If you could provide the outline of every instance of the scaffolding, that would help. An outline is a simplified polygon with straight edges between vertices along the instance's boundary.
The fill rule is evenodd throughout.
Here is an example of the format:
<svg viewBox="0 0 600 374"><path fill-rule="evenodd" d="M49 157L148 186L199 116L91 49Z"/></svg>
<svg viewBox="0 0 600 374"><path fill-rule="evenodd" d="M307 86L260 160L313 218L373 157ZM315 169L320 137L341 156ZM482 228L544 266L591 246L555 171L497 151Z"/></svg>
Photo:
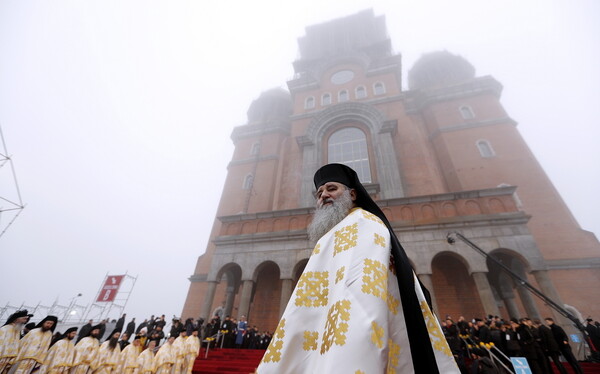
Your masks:
<svg viewBox="0 0 600 374"><path fill-rule="evenodd" d="M7 230L21 213L25 206L22 201L12 160L8 152L1 128L0 126L0 174L0 178L2 189L0 192L0 238Z"/></svg>
<svg viewBox="0 0 600 374"><path fill-rule="evenodd" d="M132 276L126 273L121 275L110 275L107 273L102 284L97 293L93 303L86 308L85 317L81 320L86 320L90 319L99 320L110 318L112 313L115 312L112 316L117 318L122 315L133 290L137 277ZM117 293L112 297L104 297L109 296L107 291L114 289L114 288L107 288L111 279L116 277L121 277L118 285L115 291Z"/></svg>

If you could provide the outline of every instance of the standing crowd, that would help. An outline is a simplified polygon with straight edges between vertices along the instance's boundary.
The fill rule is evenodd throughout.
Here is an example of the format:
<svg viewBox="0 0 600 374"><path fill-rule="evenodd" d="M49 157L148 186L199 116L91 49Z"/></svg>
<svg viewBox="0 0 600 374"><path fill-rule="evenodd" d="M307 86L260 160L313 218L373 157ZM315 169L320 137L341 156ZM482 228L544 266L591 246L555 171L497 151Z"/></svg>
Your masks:
<svg viewBox="0 0 600 374"><path fill-rule="evenodd" d="M256 325L250 327L245 316L241 316L239 321L228 315L223 320L216 314L204 328L204 335L207 339L209 344L216 347L246 349L267 349L273 335L267 331L260 333Z"/></svg>
<svg viewBox="0 0 600 374"><path fill-rule="evenodd" d="M527 318L504 320L498 317L489 315L486 319L476 318L471 321L466 321L462 315L455 323L449 315L441 324L444 334L451 350L463 374L488 374L503 373L501 366L490 357L490 352L496 354L498 350L508 357L526 357L533 374L553 374L550 359L561 374L568 373L559 357L563 356L575 373L579 374L583 373L580 365L572 351L567 333L551 318L545 318L543 324L541 320ZM586 329L588 337L587 341L593 353L600 348L600 324L594 323L592 319L588 319ZM471 360L465 360L468 356ZM504 363L510 365L509 361Z"/></svg>
<svg viewBox="0 0 600 374"><path fill-rule="evenodd" d="M101 340L106 330L106 320L94 325L91 320L78 331L77 327L69 328L63 333L54 333L58 320L56 316L48 316L36 325L32 326L27 323L32 316L27 310L21 310L12 314L0 329L0 374L28 374L33 372L41 374L109 374L113 373L126 374L190 374L200 349L200 341L199 332L202 324L189 319L184 324L174 318L170 334L165 337L164 330L166 323L164 317L147 320L136 329L134 318L128 325L123 333L125 314L117 322L114 330L103 342Z"/></svg>

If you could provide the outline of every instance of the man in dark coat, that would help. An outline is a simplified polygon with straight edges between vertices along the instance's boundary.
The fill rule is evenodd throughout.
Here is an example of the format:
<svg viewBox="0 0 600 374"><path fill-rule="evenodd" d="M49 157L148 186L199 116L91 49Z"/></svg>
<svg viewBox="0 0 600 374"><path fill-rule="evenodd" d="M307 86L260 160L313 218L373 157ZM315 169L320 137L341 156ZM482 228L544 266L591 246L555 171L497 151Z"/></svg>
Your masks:
<svg viewBox="0 0 600 374"><path fill-rule="evenodd" d="M146 318L137 328L135 331L136 334L139 334L143 328L148 326L148 321ZM149 333L148 329L147 330Z"/></svg>
<svg viewBox="0 0 600 374"><path fill-rule="evenodd" d="M115 330L119 332L122 332L124 327L125 322L126 314L123 314L122 316L117 322L115 326Z"/></svg>
<svg viewBox="0 0 600 374"><path fill-rule="evenodd" d="M134 334L135 328L135 318L133 318L127 325L125 333L126 331L128 338L128 340Z"/></svg>
<svg viewBox="0 0 600 374"><path fill-rule="evenodd" d="M568 336L564 330L559 325L555 324L553 319L548 317L544 320L548 325L558 345L559 350L573 369L576 374L583 374L583 371L577 360L574 356L568 340L569 340Z"/></svg>
<svg viewBox="0 0 600 374"><path fill-rule="evenodd" d="M566 370L562 364L559 359L559 348L551 330L546 325L542 325L541 321L536 319L532 322L537 330L540 340L540 345L543 352L546 356L551 358L554 363L561 374L567 374Z"/></svg>
<svg viewBox="0 0 600 374"><path fill-rule="evenodd" d="M81 328L79 331L76 343L77 343L83 338L89 335L89 333L91 330L93 326L93 321L91 318L88 322L88 323L81 327Z"/></svg>
<svg viewBox="0 0 600 374"><path fill-rule="evenodd" d="M589 318L587 319L586 320L586 330L590 339L591 339L592 343L594 347L593 348L596 352L600 352L600 329L593 323L593 319Z"/></svg>
<svg viewBox="0 0 600 374"><path fill-rule="evenodd" d="M529 364L533 374L540 374L544 373L543 368L544 366L540 365L540 360L546 360L545 357L540 357L538 353L540 351L534 335L527 321L527 318L521 318L519 321L520 323L516 329L522 353L527 360Z"/></svg>
<svg viewBox="0 0 600 374"><path fill-rule="evenodd" d="M516 330L519 325L517 320L513 318L510 322L506 327L505 331L504 340L505 341L504 345L506 348L506 355L510 357L521 357L521 351Z"/></svg>
<svg viewBox="0 0 600 374"><path fill-rule="evenodd" d="M489 328L485 323L484 321L480 319L476 319L476 321L478 332L477 336L479 341L480 342L489 343L491 340L491 334Z"/></svg>

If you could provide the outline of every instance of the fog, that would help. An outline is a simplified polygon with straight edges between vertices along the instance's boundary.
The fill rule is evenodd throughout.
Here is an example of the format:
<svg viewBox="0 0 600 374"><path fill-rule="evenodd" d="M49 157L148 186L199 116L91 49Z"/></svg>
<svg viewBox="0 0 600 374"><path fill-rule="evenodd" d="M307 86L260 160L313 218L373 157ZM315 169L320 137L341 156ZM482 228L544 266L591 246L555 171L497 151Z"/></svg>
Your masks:
<svg viewBox="0 0 600 374"><path fill-rule="evenodd" d="M422 54L444 49L467 58L475 67L478 76L492 75L504 85L501 102L584 230L600 233L598 217L600 182L600 147L596 144L600 136L600 25L597 21L600 5L597 1L356 1L221 1L4 1L0 1L0 123L26 208L0 238L0 305L68 304L79 293L77 304L91 304L106 274L127 274L138 277L125 311L138 321L152 314L180 315L197 258L206 247L233 147L230 137L233 127L245 124L247 107L264 90L285 85L293 75L292 62L297 58L297 41L307 26L373 8L376 15L385 15L394 50L403 55L403 77ZM0 197L17 198L7 164L0 168ZM10 220L10 211L0 215L0 232Z"/></svg>

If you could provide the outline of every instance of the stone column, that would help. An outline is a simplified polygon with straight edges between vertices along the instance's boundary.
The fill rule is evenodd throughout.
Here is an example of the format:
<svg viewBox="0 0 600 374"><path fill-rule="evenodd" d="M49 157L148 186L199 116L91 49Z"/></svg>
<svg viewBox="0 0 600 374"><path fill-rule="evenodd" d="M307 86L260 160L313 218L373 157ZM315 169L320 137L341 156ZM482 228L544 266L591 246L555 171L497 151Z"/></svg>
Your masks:
<svg viewBox="0 0 600 374"><path fill-rule="evenodd" d="M422 284L426 287L430 294L432 302L433 311L435 315L439 317L438 313L439 311L434 291L432 279L431 274L418 274L418 277Z"/></svg>
<svg viewBox="0 0 600 374"><path fill-rule="evenodd" d="M522 303L525 309L527 316L520 316L523 317L528 317L532 319L541 319L536 305L531 293L523 285L518 285L517 290L520 297Z"/></svg>
<svg viewBox="0 0 600 374"><path fill-rule="evenodd" d="M210 281L206 283L208 283L208 287L204 300L201 311L200 316L206 320L204 321L208 321L211 316L210 315L211 310L210 309L213 303L214 298L216 289L217 283L216 281Z"/></svg>
<svg viewBox="0 0 600 374"><path fill-rule="evenodd" d="M508 318L519 318L519 313L520 315L516 302L514 293L511 295L507 295L503 296L503 300L507 310L508 314Z"/></svg>
<svg viewBox="0 0 600 374"><path fill-rule="evenodd" d="M479 294L480 299L484 309L485 314L499 315L500 313L489 282L487 276L487 272L473 272L472 275Z"/></svg>
<svg viewBox="0 0 600 374"><path fill-rule="evenodd" d="M280 308L279 317L281 318L282 315L288 303L292 293L292 287L293 283L292 279L282 279L280 304Z"/></svg>
<svg viewBox="0 0 600 374"><path fill-rule="evenodd" d="M554 302L564 308L564 304L554 286L546 270L539 270L537 271L532 271L532 275L533 274L540 288L542 293L544 294ZM559 323L565 326L571 326L571 321L564 317L553 309L551 309L554 321L562 321Z"/></svg>
<svg viewBox="0 0 600 374"><path fill-rule="evenodd" d="M238 311L239 316L245 315L248 321L249 319L250 321L249 312L250 301L254 284L253 280L244 280L243 282L242 291L240 299L240 303Z"/></svg>
<svg viewBox="0 0 600 374"><path fill-rule="evenodd" d="M228 286L226 292L226 298L225 311L225 315L232 315L232 312L235 295L235 287L233 286ZM235 318L239 318L239 316L232 316Z"/></svg>

